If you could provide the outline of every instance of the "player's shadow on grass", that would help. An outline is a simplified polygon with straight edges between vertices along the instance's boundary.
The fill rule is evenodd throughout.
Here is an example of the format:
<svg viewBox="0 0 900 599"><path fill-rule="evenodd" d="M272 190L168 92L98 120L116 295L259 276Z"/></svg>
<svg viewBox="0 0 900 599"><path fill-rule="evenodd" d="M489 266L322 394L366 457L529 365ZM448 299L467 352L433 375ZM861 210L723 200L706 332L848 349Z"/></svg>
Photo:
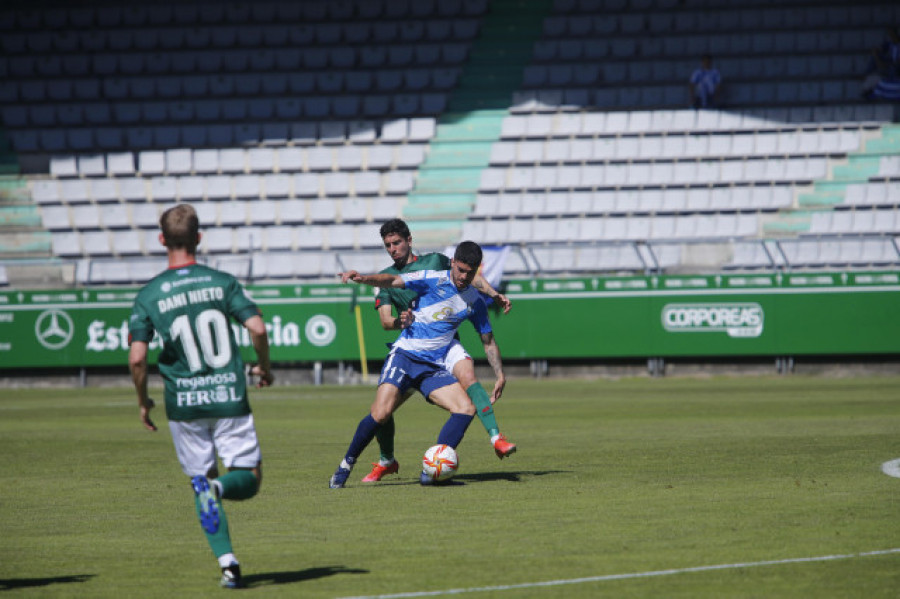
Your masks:
<svg viewBox="0 0 900 599"><path fill-rule="evenodd" d="M294 571L276 572L244 575L243 579L247 587L258 587L272 585L288 584L302 582L342 574L368 574L369 570L351 568L347 568L343 566L327 566Z"/></svg>
<svg viewBox="0 0 900 599"><path fill-rule="evenodd" d="M42 587L54 584L79 583L87 582L96 575L91 574L81 574L77 575L35 578L0 579L0 591L10 590L23 588Z"/></svg>
<svg viewBox="0 0 900 599"><path fill-rule="evenodd" d="M570 472L562 470L547 470L543 471L494 472L455 475L452 479L434 486L441 487L461 486L469 483L494 482L498 481L513 482L522 482L523 478L535 477ZM418 485L418 481L395 481L387 484L396 486L411 485Z"/></svg>
<svg viewBox="0 0 900 599"><path fill-rule="evenodd" d="M463 482L492 482L496 481L517 482L521 482L523 478L537 477L542 476L563 473L567 471L557 470L546 470L542 471L525 471L503 472L488 472L468 474L459 474L451 480Z"/></svg>

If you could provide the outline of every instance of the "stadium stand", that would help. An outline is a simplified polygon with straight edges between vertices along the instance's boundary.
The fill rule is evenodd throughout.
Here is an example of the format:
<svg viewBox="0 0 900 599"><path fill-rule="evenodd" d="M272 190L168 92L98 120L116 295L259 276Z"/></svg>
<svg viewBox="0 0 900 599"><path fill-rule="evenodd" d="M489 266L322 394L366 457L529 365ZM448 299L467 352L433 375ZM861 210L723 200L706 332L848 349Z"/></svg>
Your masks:
<svg viewBox="0 0 900 599"><path fill-rule="evenodd" d="M840 0L817 5L800 2L561 0L530 2L506 0L284 2L275 0L249 4L175 3L93 6L12 2L0 9L2 142L26 176L15 175L0 251L5 263L40 257L73 267L77 284L139 283L154 273L162 251L154 237L160 212L177 201L195 204L206 231L203 258L251 281L329 277L340 264L382 264L377 223L397 215L412 222L421 250L469 239L514 247L506 272L566 274L670 270L851 267L900 265L898 199L900 136L895 105L861 101L858 90L865 53L887 21L900 21L900 8L888 2L859 5ZM717 110L688 109L687 78L701 54L710 53L725 78ZM699 245L710 255L696 261Z"/></svg>

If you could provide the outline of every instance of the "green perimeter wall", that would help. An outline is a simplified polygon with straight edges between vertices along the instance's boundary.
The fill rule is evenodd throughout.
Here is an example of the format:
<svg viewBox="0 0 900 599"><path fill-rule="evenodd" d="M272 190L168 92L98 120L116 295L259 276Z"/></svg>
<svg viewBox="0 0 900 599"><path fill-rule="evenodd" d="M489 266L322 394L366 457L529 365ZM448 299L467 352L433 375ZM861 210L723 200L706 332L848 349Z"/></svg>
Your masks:
<svg viewBox="0 0 900 599"><path fill-rule="evenodd" d="M900 354L900 271L688 276L653 276L507 280L505 289L515 304L509 316L491 312L502 353L507 359L768 356ZM127 322L136 288L0 291L0 369L27 367L71 367L125 365L127 361ZM269 324L273 362L356 361L360 358L355 306L359 306L367 359L380 362L396 333L382 331L369 288L335 284L248 286ZM474 329L465 325L461 331L465 347L477 358L484 357ZM253 356L246 335L241 340L247 358Z"/></svg>

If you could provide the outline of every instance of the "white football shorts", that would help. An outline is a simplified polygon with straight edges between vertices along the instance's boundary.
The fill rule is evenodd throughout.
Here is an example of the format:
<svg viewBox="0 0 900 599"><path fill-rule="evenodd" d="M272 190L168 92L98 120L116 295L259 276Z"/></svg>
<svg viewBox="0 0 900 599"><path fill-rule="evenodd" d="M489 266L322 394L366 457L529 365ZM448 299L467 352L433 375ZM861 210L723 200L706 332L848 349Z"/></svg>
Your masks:
<svg viewBox="0 0 900 599"><path fill-rule="evenodd" d="M242 416L217 419L213 418L188 421L168 421L177 456L184 473L189 476L205 475L214 467L218 456L226 468L254 468L261 463L261 454L252 414Z"/></svg>
<svg viewBox="0 0 900 599"><path fill-rule="evenodd" d="M460 361L468 359L471 360L471 358L458 340L454 339L450 345L444 358L440 363L444 368L446 370L452 374L455 366Z"/></svg>

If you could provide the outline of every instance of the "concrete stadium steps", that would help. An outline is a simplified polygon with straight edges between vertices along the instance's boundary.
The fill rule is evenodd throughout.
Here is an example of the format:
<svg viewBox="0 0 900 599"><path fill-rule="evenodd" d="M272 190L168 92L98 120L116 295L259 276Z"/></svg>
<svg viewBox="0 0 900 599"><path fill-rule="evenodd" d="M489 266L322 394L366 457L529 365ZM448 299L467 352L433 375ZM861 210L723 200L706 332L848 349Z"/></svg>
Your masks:
<svg viewBox="0 0 900 599"><path fill-rule="evenodd" d="M16 175L0 175L0 205L4 205L14 203L30 203L31 199L30 193L28 189L28 183L26 178Z"/></svg>
<svg viewBox="0 0 900 599"><path fill-rule="evenodd" d="M6 131L0 130L0 259L45 258L51 256L51 247L50 234L44 230L38 210L31 197L27 179L21 176L17 155L12 151Z"/></svg>
<svg viewBox="0 0 900 599"><path fill-rule="evenodd" d="M416 247L420 249L430 249L434 250L443 249L444 247L454 245L461 241L460 235L462 230L461 223L457 220L423 219L410 219L410 221L415 223L413 236Z"/></svg>
<svg viewBox="0 0 900 599"><path fill-rule="evenodd" d="M815 181L811 191L798 194L797 201L798 210L781 214L763 226L766 235L793 235L809 232L812 216L817 209L829 210L846 202L848 185L864 183L879 175L882 157L900 154L900 125L884 125L879 131L878 135L866 141L863 149L848 155L847 159L831 166L829 180Z"/></svg>
<svg viewBox="0 0 900 599"><path fill-rule="evenodd" d="M0 151L0 175L11 175L18 174L20 170L16 154L9 152L4 152Z"/></svg>
<svg viewBox="0 0 900 599"><path fill-rule="evenodd" d="M802 208L832 206L843 203L846 197L847 184L863 183L878 175L882 157L900 154L900 125L885 125L879 131L877 136L865 141L863 149L848 156L847 160L832 167L830 180L816 182L812 192L801 194L798 198L798 205Z"/></svg>
<svg viewBox="0 0 900 599"><path fill-rule="evenodd" d="M0 259L12 259L38 257L51 257L51 236L49 232L43 231L12 231L0 233Z"/></svg>
<svg viewBox="0 0 900 599"><path fill-rule="evenodd" d="M448 102L449 110L440 117L424 163L419 168L414 188L403 211L404 218L415 223L419 244L424 236L427 241L439 245L449 245L457 241L464 221L474 208L482 171L489 166L491 145L500 139L503 119L507 116L513 93L522 84L524 67L530 62L534 43L541 35L544 17L552 11L552 0L495 0L483 21L479 36L473 44L458 84Z"/></svg>
<svg viewBox="0 0 900 599"><path fill-rule="evenodd" d="M763 237L786 237L795 236L809 231L813 211L798 210L780 215L775 219L763 224Z"/></svg>
<svg viewBox="0 0 900 599"><path fill-rule="evenodd" d="M0 209L9 208L15 208L17 209L29 207L33 209L34 205L28 185L28 180L16 174L14 175L0 175Z"/></svg>
<svg viewBox="0 0 900 599"><path fill-rule="evenodd" d="M481 171L481 167L455 168L435 168L421 169L413 194L430 194L437 195L449 193L453 194L463 191L477 191Z"/></svg>
<svg viewBox="0 0 900 599"><path fill-rule="evenodd" d="M408 202L404 210L404 217L412 221L416 221L420 219L451 219L459 223L471 213L476 201L476 193L469 194L413 194L409 196Z"/></svg>
<svg viewBox="0 0 900 599"><path fill-rule="evenodd" d="M0 204L0 231L6 231L13 227L20 228L41 227L41 222L40 216L34 205L6 205Z"/></svg>
<svg viewBox="0 0 900 599"><path fill-rule="evenodd" d="M50 234L43 230L42 222L37 207L32 201L26 178L16 175L0 175L0 258L11 259L50 256ZM19 168L16 163L16 173Z"/></svg>
<svg viewBox="0 0 900 599"><path fill-rule="evenodd" d="M509 62L500 64L481 64L467 67L458 87L461 91L473 91L497 89L515 89L522 83L521 69L523 65L518 62Z"/></svg>
<svg viewBox="0 0 900 599"><path fill-rule="evenodd" d="M17 156L13 150L9 139L5 131L0 130L0 176L16 175L20 173L20 168Z"/></svg>
<svg viewBox="0 0 900 599"><path fill-rule="evenodd" d="M478 185L482 168L475 168L434 168L420 172L415 191L409 194L403 212L404 217L412 221L436 219L453 219L458 221L457 225L461 228L461 223L471 212L475 204Z"/></svg>
<svg viewBox="0 0 900 599"><path fill-rule="evenodd" d="M852 155L848 157L847 164L835 166L832 170L832 178L836 180L849 181L866 180L878 173L880 164L881 155Z"/></svg>
<svg viewBox="0 0 900 599"><path fill-rule="evenodd" d="M820 206L831 206L843 203L846 192L847 181L835 182L837 181L821 181L815 183L811 193L802 193L798 195L797 203L800 208L810 208Z"/></svg>
<svg viewBox="0 0 900 599"><path fill-rule="evenodd" d="M894 154L900 153L900 125L886 125L881 130L881 136L867 141L864 150L860 153L865 154L873 154L877 155Z"/></svg>
<svg viewBox="0 0 900 599"><path fill-rule="evenodd" d="M487 109L460 113L450 112L442 115L436 127L436 134L431 144L444 142L493 142L499 139L502 129L502 121L508 114L506 110Z"/></svg>
<svg viewBox="0 0 900 599"><path fill-rule="evenodd" d="M451 96L448 102L448 110L454 112L458 113L481 110L507 110L511 103L511 93L504 89L490 89L486 90L472 89L457 89Z"/></svg>
<svg viewBox="0 0 900 599"><path fill-rule="evenodd" d="M468 62L462 75L448 102L448 111L457 113L487 110L509 110L513 91L519 89L523 83L525 67L531 62L534 44L541 37L544 18L552 12L552 2L529 0L493 0L490 11L483 21L479 39L475 42L470 50Z"/></svg>
<svg viewBox="0 0 900 599"><path fill-rule="evenodd" d="M490 154L492 142L487 141L471 142L462 141L456 142L439 141L431 144L429 151L422 166L430 168L450 168L483 167L490 158Z"/></svg>
<svg viewBox="0 0 900 599"><path fill-rule="evenodd" d="M420 168L415 191L409 194L407 204L404 209L404 216L411 220L424 219L447 219L464 220L471 212L474 206L481 173L490 158L491 141L439 141L431 144L426 160ZM470 136L464 131L465 126L459 125L459 132L452 127L448 131L451 136L457 136L463 139Z"/></svg>
<svg viewBox="0 0 900 599"><path fill-rule="evenodd" d="M530 39L535 28L541 31L545 17L551 13L553 2L529 0L492 0L490 4L490 12L487 16L482 26L483 37L490 39L501 39L505 40L516 39ZM491 18L491 13L502 16L502 18Z"/></svg>

